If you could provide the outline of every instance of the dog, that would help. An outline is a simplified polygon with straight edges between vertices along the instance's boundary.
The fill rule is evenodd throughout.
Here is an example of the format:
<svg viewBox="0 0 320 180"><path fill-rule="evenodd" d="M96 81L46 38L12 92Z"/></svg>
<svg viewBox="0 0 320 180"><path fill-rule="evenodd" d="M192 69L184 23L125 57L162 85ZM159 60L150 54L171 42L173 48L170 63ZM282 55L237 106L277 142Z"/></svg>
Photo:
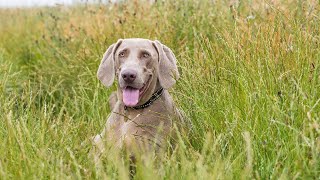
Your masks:
<svg viewBox="0 0 320 180"><path fill-rule="evenodd" d="M157 40L154 41L146 39L136 38L120 39L115 43L110 46L104 54L97 72L97 76L104 86L109 87L113 84L115 78L118 80L117 87L117 91L112 94L110 98L110 106L112 111L101 133L97 135L93 138L93 143L101 154L105 149L105 142L111 144L120 149L126 149L131 155L135 152L161 151L166 149L169 138L174 136L176 130L174 124L181 124L183 118L180 110L174 104L173 100L168 91L176 82L179 78L176 58L171 49Z"/></svg>

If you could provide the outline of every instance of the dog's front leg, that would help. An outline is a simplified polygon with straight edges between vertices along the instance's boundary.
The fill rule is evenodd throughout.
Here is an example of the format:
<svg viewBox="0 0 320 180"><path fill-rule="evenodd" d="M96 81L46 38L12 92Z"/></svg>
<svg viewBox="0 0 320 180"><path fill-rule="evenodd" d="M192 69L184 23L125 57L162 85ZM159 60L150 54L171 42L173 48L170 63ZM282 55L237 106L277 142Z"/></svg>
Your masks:
<svg viewBox="0 0 320 180"><path fill-rule="evenodd" d="M102 153L104 150L104 145L103 136L100 134L98 134L92 138L93 144L97 149L98 152Z"/></svg>

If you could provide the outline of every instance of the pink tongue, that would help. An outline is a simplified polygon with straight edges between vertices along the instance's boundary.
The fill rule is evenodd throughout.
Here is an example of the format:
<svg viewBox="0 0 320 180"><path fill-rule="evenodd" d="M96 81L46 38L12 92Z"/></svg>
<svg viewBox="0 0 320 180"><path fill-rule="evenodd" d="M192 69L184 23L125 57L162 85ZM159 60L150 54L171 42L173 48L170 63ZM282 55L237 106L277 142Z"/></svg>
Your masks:
<svg viewBox="0 0 320 180"><path fill-rule="evenodd" d="M138 103L139 97L139 89L130 88L126 88L124 89L123 90L123 101L126 106L130 106L130 107L134 106Z"/></svg>

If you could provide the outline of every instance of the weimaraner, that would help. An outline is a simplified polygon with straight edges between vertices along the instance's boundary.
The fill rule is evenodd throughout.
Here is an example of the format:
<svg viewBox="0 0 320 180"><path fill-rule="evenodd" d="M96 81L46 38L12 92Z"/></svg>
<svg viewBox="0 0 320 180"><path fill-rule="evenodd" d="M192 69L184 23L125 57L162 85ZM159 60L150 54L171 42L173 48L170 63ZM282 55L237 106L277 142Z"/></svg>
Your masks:
<svg viewBox="0 0 320 180"><path fill-rule="evenodd" d="M100 152L104 152L104 141L120 148L124 148L132 152L135 150L159 150L165 148L169 137L175 132L173 123L181 124L181 112L176 108L172 99L168 91L176 82L179 77L179 74L176 63L176 59L171 49L157 41L152 41L147 39L134 38L130 39L120 39L109 47L105 53L102 60L97 73L98 79L107 87L111 86L117 77L118 83L118 88L116 93L110 97L112 111L102 132L93 138L93 142Z"/></svg>

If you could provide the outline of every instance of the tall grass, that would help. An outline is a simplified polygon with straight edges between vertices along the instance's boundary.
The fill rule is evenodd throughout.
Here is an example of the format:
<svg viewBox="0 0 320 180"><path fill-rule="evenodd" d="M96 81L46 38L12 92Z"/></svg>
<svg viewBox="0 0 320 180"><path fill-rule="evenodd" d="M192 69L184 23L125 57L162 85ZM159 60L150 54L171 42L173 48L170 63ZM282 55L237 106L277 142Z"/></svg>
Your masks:
<svg viewBox="0 0 320 180"><path fill-rule="evenodd" d="M178 141L176 150L169 151L162 161L152 159L138 164L137 179L305 179L317 179L320 174L320 17L320 4L316 1L216 1L156 1L152 4L140 1L109 5L85 5L81 6L29 9L0 9L0 111L1 115L0 132L0 179L77 179L86 178L128 179L128 166L127 159L114 150L108 151L102 159L102 165L97 167L88 155L91 145L82 143L101 130L110 112L107 99L116 86L106 90L96 78L96 72L102 55L108 46L119 38L139 37L159 40L170 47L177 56L181 78L171 92L177 104L193 122L194 128L189 137L181 137Z"/></svg>

